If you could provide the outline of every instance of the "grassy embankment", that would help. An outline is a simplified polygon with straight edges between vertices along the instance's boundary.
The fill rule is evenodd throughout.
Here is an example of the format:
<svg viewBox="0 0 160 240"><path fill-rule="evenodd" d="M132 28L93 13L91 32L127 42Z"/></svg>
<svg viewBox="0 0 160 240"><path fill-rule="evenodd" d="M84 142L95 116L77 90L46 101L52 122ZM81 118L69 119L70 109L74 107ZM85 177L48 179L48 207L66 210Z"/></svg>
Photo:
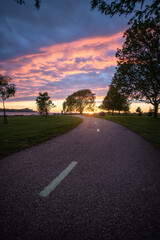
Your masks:
<svg viewBox="0 0 160 240"><path fill-rule="evenodd" d="M146 115L140 116L133 114L126 115L122 114L120 115L116 114L114 115L108 114L107 113L105 117L99 117L98 114L94 114L91 116L96 117L102 118L104 119L115 122L122 125L135 132L151 143L153 146L159 150L160 150L160 114L159 117L156 119L152 118L154 117L149 117Z"/></svg>
<svg viewBox="0 0 160 240"><path fill-rule="evenodd" d="M8 117L8 123L7 125L3 125L3 119L4 118L0 117L0 158L2 158L15 152L17 152L25 148L32 146L41 142L58 136L62 134L67 132L77 126L82 122L82 119L76 117L63 115L56 115L52 116L48 116L48 118L46 118L39 116L16 116Z"/></svg>

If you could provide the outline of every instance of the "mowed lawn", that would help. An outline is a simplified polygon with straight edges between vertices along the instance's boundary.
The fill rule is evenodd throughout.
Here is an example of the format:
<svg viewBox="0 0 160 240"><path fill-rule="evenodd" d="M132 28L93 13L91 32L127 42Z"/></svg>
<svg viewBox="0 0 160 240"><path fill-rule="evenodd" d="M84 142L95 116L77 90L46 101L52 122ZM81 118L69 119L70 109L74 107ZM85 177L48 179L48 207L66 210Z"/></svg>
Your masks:
<svg viewBox="0 0 160 240"><path fill-rule="evenodd" d="M0 117L0 158L2 158L6 156L19 151L25 148L32 146L41 142L58 136L69 131L79 125L83 119L72 116L66 115L54 115L47 118L40 116L16 116L8 117L8 124L6 125L3 124L3 119L4 118Z"/></svg>
<svg viewBox="0 0 160 240"><path fill-rule="evenodd" d="M91 116L101 118L118 123L137 133L152 144L153 146L159 150L160 150L160 114L159 117L156 119L152 118L154 117L149 117L146 115L140 116L132 114L127 115L117 115L119 114L112 115L108 114L107 113L105 117L99 117L98 114L94 114Z"/></svg>

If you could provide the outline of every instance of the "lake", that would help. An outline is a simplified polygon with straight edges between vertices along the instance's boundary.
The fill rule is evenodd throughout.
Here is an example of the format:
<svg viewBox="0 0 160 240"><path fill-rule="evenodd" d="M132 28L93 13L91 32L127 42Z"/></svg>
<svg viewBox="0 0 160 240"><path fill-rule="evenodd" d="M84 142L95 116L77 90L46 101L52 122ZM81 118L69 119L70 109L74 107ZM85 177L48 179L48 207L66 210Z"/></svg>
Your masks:
<svg viewBox="0 0 160 240"><path fill-rule="evenodd" d="M26 116L33 115L38 115L38 112L6 112L7 117L8 116L12 116L17 115L18 116L22 115ZM3 116L3 112L0 112L0 116Z"/></svg>
<svg viewBox="0 0 160 240"><path fill-rule="evenodd" d="M6 112L6 115L9 116L28 116L35 115L39 115L39 113L37 112ZM59 114L61 113L49 113L49 115L52 115ZM0 112L0 116L3 116L3 112Z"/></svg>

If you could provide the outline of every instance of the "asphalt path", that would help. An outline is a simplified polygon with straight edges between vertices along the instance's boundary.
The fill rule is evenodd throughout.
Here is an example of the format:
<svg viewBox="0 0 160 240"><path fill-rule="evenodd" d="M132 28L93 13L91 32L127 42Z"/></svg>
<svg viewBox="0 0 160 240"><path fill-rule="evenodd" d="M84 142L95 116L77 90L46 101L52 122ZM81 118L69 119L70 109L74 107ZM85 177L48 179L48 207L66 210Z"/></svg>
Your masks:
<svg viewBox="0 0 160 240"><path fill-rule="evenodd" d="M0 235L1 239L36 240L88 240L92 239L99 240L160 240L160 152L156 150L148 143L136 134L130 131L124 127L109 121L93 118L83 117L83 122L78 127L63 135L5 158L0 163ZM53 187L50 191L48 196L43 196L45 189L50 183Z"/></svg>

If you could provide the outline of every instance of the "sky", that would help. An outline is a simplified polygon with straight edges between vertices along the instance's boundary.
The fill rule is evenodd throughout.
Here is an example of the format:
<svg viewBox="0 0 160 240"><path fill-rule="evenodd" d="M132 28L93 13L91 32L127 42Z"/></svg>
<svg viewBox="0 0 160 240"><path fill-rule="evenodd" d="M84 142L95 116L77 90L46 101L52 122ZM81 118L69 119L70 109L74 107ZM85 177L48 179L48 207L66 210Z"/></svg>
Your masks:
<svg viewBox="0 0 160 240"><path fill-rule="evenodd" d="M25 5L19 5L13 0L0 0L0 74L9 76L13 79L12 82L16 84L17 90L15 96L6 101L6 108L31 108L36 110L36 105L35 100L39 92L47 92L56 106L52 111L59 112L62 110L62 104L65 99L69 95L76 91L83 89L89 89L96 94L96 105L98 106L102 101L107 92L116 68L117 62L115 55L117 48L121 48L124 41L123 37L123 33L127 27L128 19L123 16L115 16L111 18L102 14L96 10L91 11L90 0L83 0L79 1L73 0L41 0L41 9L37 11L34 6L34 0L26 0ZM131 111L134 111L141 104L137 103L131 105ZM149 109L148 104L142 104L142 110ZM0 108L2 104L0 101Z"/></svg>

